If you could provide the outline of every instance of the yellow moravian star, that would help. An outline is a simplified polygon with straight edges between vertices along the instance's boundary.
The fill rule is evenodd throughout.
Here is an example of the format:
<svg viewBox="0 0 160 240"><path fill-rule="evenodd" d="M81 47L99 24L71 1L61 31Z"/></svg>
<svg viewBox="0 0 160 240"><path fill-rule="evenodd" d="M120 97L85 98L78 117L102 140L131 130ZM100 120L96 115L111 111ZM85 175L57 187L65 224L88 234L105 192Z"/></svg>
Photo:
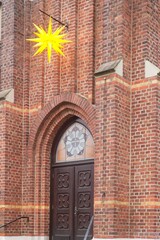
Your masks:
<svg viewBox="0 0 160 240"><path fill-rule="evenodd" d="M34 33L37 37L38 38L27 39L27 40L32 42L36 42L36 44L32 47L38 47L38 49L34 54L34 56L38 54L41 54L46 48L47 50L48 54L48 58L49 64L51 61L51 57L52 51L53 49L56 53L64 56L64 54L62 51L63 46L61 46L65 43L72 42L69 40L67 40L63 38L67 35L65 34L60 34L63 30L66 27L64 26L57 28L53 33L52 30L52 19L50 18L48 27L48 31L47 32L40 26L39 28L35 23L34 25L38 32L34 32Z"/></svg>

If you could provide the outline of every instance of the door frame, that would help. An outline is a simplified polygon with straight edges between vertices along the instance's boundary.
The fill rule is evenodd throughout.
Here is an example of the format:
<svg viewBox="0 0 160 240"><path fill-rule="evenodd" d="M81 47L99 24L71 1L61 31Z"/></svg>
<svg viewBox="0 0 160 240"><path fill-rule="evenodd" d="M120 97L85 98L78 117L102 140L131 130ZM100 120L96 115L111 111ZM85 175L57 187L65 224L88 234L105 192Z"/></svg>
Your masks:
<svg viewBox="0 0 160 240"><path fill-rule="evenodd" d="M64 132L66 131L69 126L70 126L75 122L77 122L85 126L90 132L92 134L87 125L84 121L76 116L72 116L72 117L63 123L59 130L57 132L53 142L51 150L51 154L50 158L51 162L50 181L50 204L49 221L50 219L49 226L49 240L52 240L52 217L54 213L53 212L52 207L53 197L54 199L53 193L54 195L53 187L52 174L54 170L54 168L69 166L84 165L92 163L93 165L93 180L94 178L94 159L88 159L75 161L61 162L56 163L56 152L59 141ZM93 184L93 214L94 212L94 182Z"/></svg>
<svg viewBox="0 0 160 240"><path fill-rule="evenodd" d="M52 209L52 205L54 197L54 193L53 188L54 184L53 183L54 179L52 182L52 176L53 176L52 174L55 168L63 167L74 166L80 166L84 165L93 164L93 182L94 180L94 159L87 159L89 160L84 160L68 162L66 163L67 162L63 163L65 162L59 163L54 163L51 167L51 175L50 180L51 178L50 185L50 218L49 216L50 221L49 238L49 240L52 240L53 233L52 231L52 227L53 221L52 221L54 213L54 210ZM93 213L94 211L94 190L93 192ZM93 184L93 190L94 188L94 182Z"/></svg>

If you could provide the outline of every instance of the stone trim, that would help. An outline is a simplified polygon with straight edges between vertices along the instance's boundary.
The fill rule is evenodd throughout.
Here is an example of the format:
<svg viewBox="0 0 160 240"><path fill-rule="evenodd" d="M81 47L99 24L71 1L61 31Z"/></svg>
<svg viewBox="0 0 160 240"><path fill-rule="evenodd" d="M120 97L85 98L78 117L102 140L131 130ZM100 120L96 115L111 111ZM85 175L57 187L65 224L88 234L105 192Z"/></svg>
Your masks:
<svg viewBox="0 0 160 240"><path fill-rule="evenodd" d="M46 210L44 209L49 210L49 206L47 205L20 205L10 204L12 205L6 204L1 204L0 207L0 209L26 209L24 210L29 209L29 210L31 209Z"/></svg>
<svg viewBox="0 0 160 240"><path fill-rule="evenodd" d="M118 240L150 240L146 238L145 239L142 239L142 238L112 238L112 239L109 239L109 238L93 238L92 240L113 240L113 239L118 239ZM152 238L153 240L156 240L157 238ZM150 238L151 239L151 238Z"/></svg>
<svg viewBox="0 0 160 240"><path fill-rule="evenodd" d="M2 100L6 100L6 101L14 103L14 90L12 87L11 89L7 89L0 92L0 102Z"/></svg>
<svg viewBox="0 0 160 240"><path fill-rule="evenodd" d="M121 59L113 61L105 63L104 63L101 65L100 66L97 71L96 71L94 75L95 75L95 77L101 76L107 74L115 72L116 73L121 76L123 76L123 60Z"/></svg>
<svg viewBox="0 0 160 240"><path fill-rule="evenodd" d="M157 76L155 75L159 74L160 70L160 68L159 68L149 61L147 60L145 60L145 78L152 77L153 76Z"/></svg>
<svg viewBox="0 0 160 240"><path fill-rule="evenodd" d="M0 236L0 240L49 240L49 236ZM146 238L145 239L137 238L114 238L110 239L106 238L94 238L91 240L111 240L115 239L122 240L150 240ZM153 238L151 239L155 240L158 238Z"/></svg>
<svg viewBox="0 0 160 240"><path fill-rule="evenodd" d="M49 237L47 236L0 236L0 240L49 240Z"/></svg>

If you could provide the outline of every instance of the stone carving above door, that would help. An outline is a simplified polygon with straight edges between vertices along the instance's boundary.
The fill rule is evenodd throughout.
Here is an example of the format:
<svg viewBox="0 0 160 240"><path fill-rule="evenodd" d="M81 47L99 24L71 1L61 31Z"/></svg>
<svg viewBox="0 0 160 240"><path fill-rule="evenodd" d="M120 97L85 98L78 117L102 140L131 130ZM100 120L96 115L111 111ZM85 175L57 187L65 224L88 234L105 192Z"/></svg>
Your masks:
<svg viewBox="0 0 160 240"><path fill-rule="evenodd" d="M94 157L94 143L93 138L89 130L82 124L78 122L75 122L65 131L60 140L57 148L56 157L56 162L76 161L79 160L93 159Z"/></svg>

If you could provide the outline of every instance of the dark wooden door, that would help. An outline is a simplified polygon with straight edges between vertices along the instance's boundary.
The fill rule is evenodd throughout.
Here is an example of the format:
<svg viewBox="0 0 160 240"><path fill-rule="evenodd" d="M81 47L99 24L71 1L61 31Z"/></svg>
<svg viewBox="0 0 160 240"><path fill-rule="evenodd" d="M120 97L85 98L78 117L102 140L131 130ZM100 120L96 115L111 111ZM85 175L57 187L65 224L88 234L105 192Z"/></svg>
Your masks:
<svg viewBox="0 0 160 240"><path fill-rule="evenodd" d="M74 226L75 234L74 239L79 240L83 239L89 224L91 218L93 214L93 164L89 164L91 165L77 166L75 168L75 210L74 214L75 228ZM91 234L90 238L92 236L92 232L91 230Z"/></svg>
<svg viewBox="0 0 160 240"><path fill-rule="evenodd" d="M74 188L74 183L73 185L74 179L74 169L71 167L61 167L57 168L54 168L52 179L53 181L53 186L54 186L52 190L53 197L52 210L53 211L52 215L52 219L51 223L52 227L52 240L67 240L72 239L69 237L73 235L73 217L72 219L73 211L71 206L72 206L74 199L74 194L73 196Z"/></svg>
<svg viewBox="0 0 160 240"><path fill-rule="evenodd" d="M53 184L52 193L53 191L52 206L51 229L52 240L81 240L83 239L89 224L91 218L93 214L93 163L88 164L72 166L55 167L53 171L53 177L52 175ZM92 230L90 234L88 239L92 239Z"/></svg>

